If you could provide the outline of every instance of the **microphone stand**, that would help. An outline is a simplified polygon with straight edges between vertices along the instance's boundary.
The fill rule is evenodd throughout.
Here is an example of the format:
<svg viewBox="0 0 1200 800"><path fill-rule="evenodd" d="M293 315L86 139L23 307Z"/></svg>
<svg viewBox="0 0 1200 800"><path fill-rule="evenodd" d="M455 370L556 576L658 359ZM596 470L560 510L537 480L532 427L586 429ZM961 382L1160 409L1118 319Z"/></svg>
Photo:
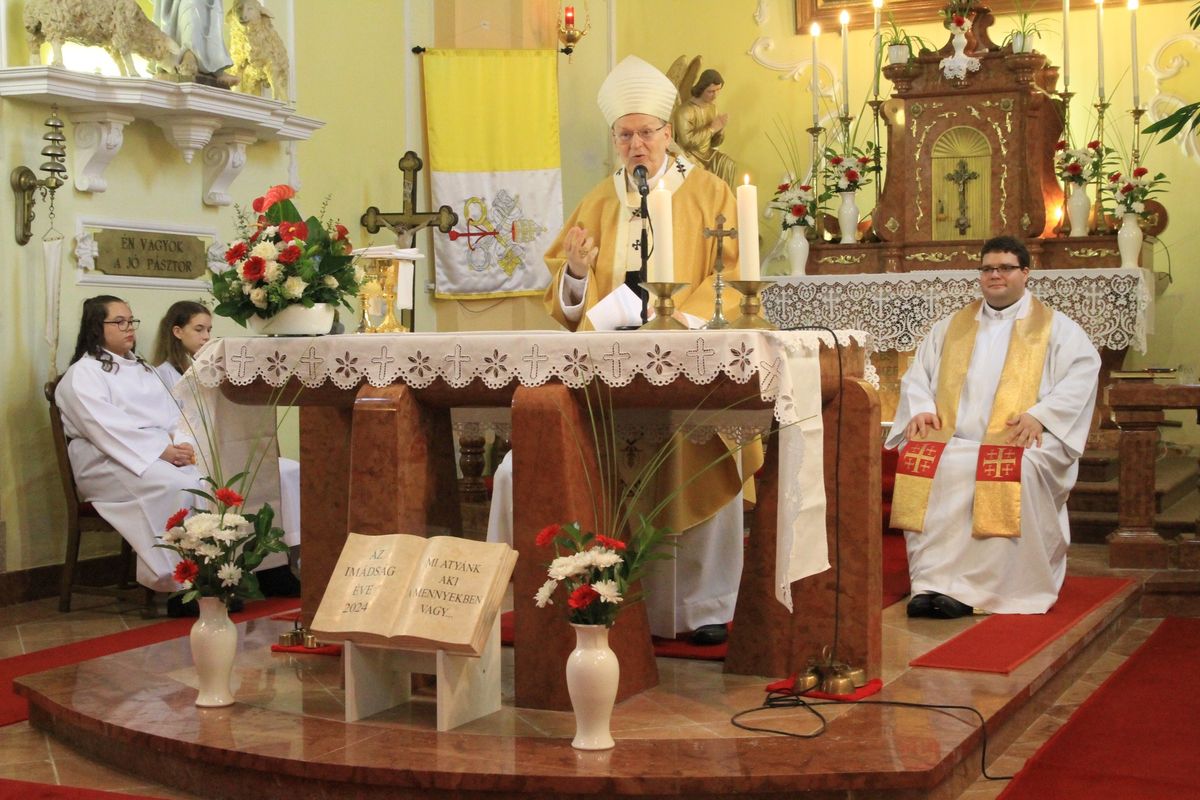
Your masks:
<svg viewBox="0 0 1200 800"><path fill-rule="evenodd" d="M640 205L639 214L641 221L641 229L639 249L640 263L640 268L638 272L625 272L625 284L641 299L641 322L643 326L648 320L648 304L649 292L640 285L648 280L649 232L648 194L649 190L648 183L644 180L639 182L638 189L640 197ZM641 326L619 326L623 330L639 330Z"/></svg>

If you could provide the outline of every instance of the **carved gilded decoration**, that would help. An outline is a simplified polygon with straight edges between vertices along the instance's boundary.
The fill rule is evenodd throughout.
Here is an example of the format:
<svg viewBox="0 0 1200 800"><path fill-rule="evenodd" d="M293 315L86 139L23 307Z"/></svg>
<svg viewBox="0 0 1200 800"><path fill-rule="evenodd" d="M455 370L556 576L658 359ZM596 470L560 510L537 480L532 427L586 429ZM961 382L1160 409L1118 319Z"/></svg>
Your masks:
<svg viewBox="0 0 1200 800"><path fill-rule="evenodd" d="M934 263L950 263L958 258L975 259L977 254L962 250L958 251L942 252L918 252L907 254L906 259L912 261Z"/></svg>
<svg viewBox="0 0 1200 800"><path fill-rule="evenodd" d="M1068 248L1066 252L1072 258L1090 259L1119 256L1119 252L1115 249L1099 248Z"/></svg>
<svg viewBox="0 0 1200 800"><path fill-rule="evenodd" d="M817 264L857 265L862 263L866 258L865 254L854 255L846 254L834 256L825 256L817 259Z"/></svg>
<svg viewBox="0 0 1200 800"><path fill-rule="evenodd" d="M898 231L900 227L900 222L894 217L889 217L885 224L885 228L894 234Z"/></svg>
<svg viewBox="0 0 1200 800"><path fill-rule="evenodd" d="M1032 221L1028 213L1024 213L1020 220L1020 224L1022 231L1028 231L1028 230L1032 223Z"/></svg>

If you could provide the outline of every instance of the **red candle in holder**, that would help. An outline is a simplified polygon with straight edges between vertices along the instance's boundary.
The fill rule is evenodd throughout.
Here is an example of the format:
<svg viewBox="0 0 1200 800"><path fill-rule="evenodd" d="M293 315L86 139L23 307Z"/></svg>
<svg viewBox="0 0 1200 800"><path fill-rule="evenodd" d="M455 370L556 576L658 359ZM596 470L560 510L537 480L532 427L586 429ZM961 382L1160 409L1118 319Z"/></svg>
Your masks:
<svg viewBox="0 0 1200 800"><path fill-rule="evenodd" d="M575 10L573 6L566 6L564 10L564 15L565 25L568 29L574 27L575 21Z"/></svg>

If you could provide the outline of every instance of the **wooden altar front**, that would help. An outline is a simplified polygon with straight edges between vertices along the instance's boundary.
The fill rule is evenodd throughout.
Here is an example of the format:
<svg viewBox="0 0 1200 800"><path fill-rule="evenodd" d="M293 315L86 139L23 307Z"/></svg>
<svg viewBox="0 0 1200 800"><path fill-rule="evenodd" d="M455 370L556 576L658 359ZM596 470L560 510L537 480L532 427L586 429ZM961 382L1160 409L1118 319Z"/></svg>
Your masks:
<svg viewBox="0 0 1200 800"><path fill-rule="evenodd" d="M440 378L415 386L398 379L380 386L361 383L376 366L366 366L361 375L329 370L330 380L298 392L284 391L300 407L303 616L311 621L349 529L363 534L457 532L460 525L450 419L452 407L511 406L514 448L515 547L521 555L514 576L516 705L569 710L563 667L574 637L559 608L536 609L530 598L545 579L544 557L533 548L534 534L546 524L589 518L594 503L581 476L580 445L589 459L590 427L575 392L555 378L537 385L477 379L457 387ZM860 343L848 343L836 349L822 345L819 353L825 469L827 540L831 560L840 553L841 571L829 570L791 584L794 614L775 599L780 446L771 446L757 486L759 501L748 546L725 670L778 678L802 669L837 637L839 660L865 667L870 677L878 677L881 663L881 545L879 404L874 390L864 379L865 352ZM740 383L723 376L702 384L681 376L664 385L653 385L641 376L611 390L615 407L722 408L759 391L759 377ZM197 366L225 370L237 362L239 379L220 380L221 393L238 403L262 404L275 390L244 365L282 360L277 339L225 339L200 355ZM621 662L620 699L658 683L644 606L636 604L623 612L610 637ZM379 376L384 362L421 363L431 336L367 336L380 347ZM287 340L292 364L309 363L306 384L315 385L314 361L359 365L359 357L323 358L297 340ZM474 334L495 347L496 358L528 341L519 334ZM738 406L771 409L769 399ZM722 332L705 333L719 348Z"/></svg>

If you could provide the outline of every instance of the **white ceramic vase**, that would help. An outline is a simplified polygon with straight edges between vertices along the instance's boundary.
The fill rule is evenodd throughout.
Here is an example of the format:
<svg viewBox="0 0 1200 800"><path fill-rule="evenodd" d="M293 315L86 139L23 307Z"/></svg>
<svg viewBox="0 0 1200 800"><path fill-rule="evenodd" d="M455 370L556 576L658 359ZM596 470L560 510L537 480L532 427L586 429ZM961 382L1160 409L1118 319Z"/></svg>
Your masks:
<svg viewBox="0 0 1200 800"><path fill-rule="evenodd" d="M610 722L619 680L619 663L608 642L608 628L603 625L587 625L571 624L576 633L576 646L568 658L566 668L567 687L576 719L576 733L571 746L583 750L602 750L614 748L615 743L610 732Z"/></svg>
<svg viewBox="0 0 1200 800"><path fill-rule="evenodd" d="M1140 227L1138 214L1128 213L1123 215L1122 223L1117 233L1118 248L1121 258L1121 268L1135 268L1140 266L1139 260L1143 239L1143 234Z"/></svg>
<svg viewBox="0 0 1200 800"><path fill-rule="evenodd" d="M893 44L888 46L888 63L891 65L908 63L911 56L911 48L906 44Z"/></svg>
<svg viewBox="0 0 1200 800"><path fill-rule="evenodd" d="M310 308L297 304L289 306L267 319L255 316L248 319L247 323L251 330L260 335L278 335L311 336L328 334L333 326L335 308L333 304L319 303Z"/></svg>
<svg viewBox="0 0 1200 800"><path fill-rule="evenodd" d="M952 34L952 46L954 53L952 58L957 61L961 61L965 60L965 51L967 44L967 40L965 30L955 30Z"/></svg>
<svg viewBox="0 0 1200 800"><path fill-rule="evenodd" d="M1071 237L1087 236L1088 232L1088 223L1091 204L1085 185L1071 183L1071 192L1067 199L1066 204Z"/></svg>
<svg viewBox="0 0 1200 800"><path fill-rule="evenodd" d="M791 276L801 276L806 274L806 264L810 248L806 233L806 229L802 227L793 227L788 229L788 237L786 245L786 252Z"/></svg>
<svg viewBox="0 0 1200 800"><path fill-rule="evenodd" d="M232 669L236 653L238 636L236 627L229 617L225 603L219 598L202 596L199 600L199 618L190 631L190 646L199 684L195 705L205 707L219 707L234 704L234 698L231 687Z"/></svg>
<svg viewBox="0 0 1200 800"><path fill-rule="evenodd" d="M856 191L851 191L838 192L842 202L837 213L839 229L841 236L840 241L844 244L856 242L858 234L859 210L856 203Z"/></svg>

